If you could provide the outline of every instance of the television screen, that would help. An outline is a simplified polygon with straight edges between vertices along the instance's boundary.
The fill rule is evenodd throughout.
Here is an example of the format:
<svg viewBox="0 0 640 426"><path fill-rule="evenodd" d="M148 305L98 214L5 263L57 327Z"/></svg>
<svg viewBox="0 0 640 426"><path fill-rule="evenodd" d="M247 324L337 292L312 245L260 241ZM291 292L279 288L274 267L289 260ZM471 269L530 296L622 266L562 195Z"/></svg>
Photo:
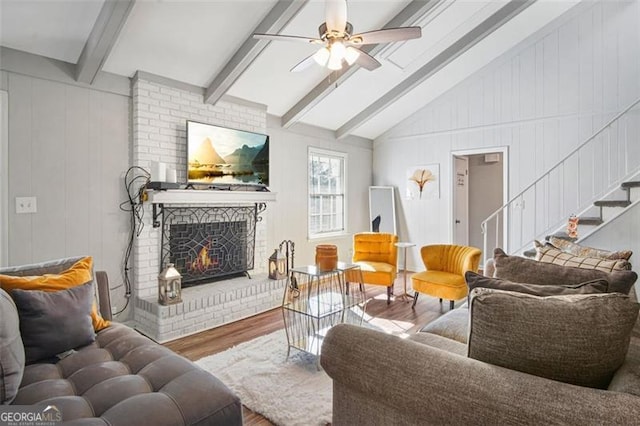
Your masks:
<svg viewBox="0 0 640 426"><path fill-rule="evenodd" d="M269 136L261 134L216 126L191 121L187 121L187 137L188 179L189 183L226 184L260 184L268 186L269 182Z"/></svg>

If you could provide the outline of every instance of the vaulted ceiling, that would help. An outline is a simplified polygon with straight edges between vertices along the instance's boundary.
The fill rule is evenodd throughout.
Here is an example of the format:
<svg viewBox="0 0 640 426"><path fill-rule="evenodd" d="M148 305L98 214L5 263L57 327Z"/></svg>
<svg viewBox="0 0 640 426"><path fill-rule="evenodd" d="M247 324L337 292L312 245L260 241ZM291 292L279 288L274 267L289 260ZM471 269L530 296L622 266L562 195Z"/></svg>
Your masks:
<svg viewBox="0 0 640 426"><path fill-rule="evenodd" d="M353 134L373 139L457 84L577 4L580 0L494 1L470 0L348 0L348 18L357 33L386 27L419 25L424 36L416 40L364 47L383 64L376 71L368 71L355 66L335 72L316 66L299 73L289 72L292 67L318 49L314 44L262 41L250 37L254 31L318 37L318 27L324 20L324 1L313 0L0 0L0 46L75 64L77 80L90 83L99 71L130 77L140 70L205 88L205 101L214 103L225 94L266 105L269 113L281 117L284 127L301 122L333 130L337 137Z"/></svg>

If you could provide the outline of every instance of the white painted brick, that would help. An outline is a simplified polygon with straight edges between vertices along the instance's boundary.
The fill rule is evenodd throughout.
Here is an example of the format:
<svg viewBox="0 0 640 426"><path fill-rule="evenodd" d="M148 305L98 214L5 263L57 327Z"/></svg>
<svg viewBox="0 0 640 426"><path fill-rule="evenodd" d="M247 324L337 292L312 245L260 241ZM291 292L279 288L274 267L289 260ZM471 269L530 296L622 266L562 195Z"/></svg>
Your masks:
<svg viewBox="0 0 640 426"><path fill-rule="evenodd" d="M165 107L161 107L158 103L158 106L152 105L150 105L149 110L150 112L154 112L160 114L171 114L173 111Z"/></svg>
<svg viewBox="0 0 640 426"><path fill-rule="evenodd" d="M160 93L165 94L171 96L178 96L178 98L181 94L178 90L171 88L165 87L161 87L160 89Z"/></svg>
<svg viewBox="0 0 640 426"><path fill-rule="evenodd" d="M160 100L162 105L162 101L169 101L171 100L171 96L167 94L161 93L156 93L151 93L150 98Z"/></svg>
<svg viewBox="0 0 640 426"><path fill-rule="evenodd" d="M180 105L180 106L184 105L188 106L191 105L191 101L188 99L186 99L182 96L172 96L170 99L173 104L176 105Z"/></svg>
<svg viewBox="0 0 640 426"><path fill-rule="evenodd" d="M185 314L185 319L189 319L193 318L197 319L198 318L204 318L209 319L213 316L206 312L202 309L191 312Z"/></svg>
<svg viewBox="0 0 640 426"><path fill-rule="evenodd" d="M134 86L134 89L141 90L145 90L149 92L157 92L159 91L159 87L154 84L144 80L139 79Z"/></svg>
<svg viewBox="0 0 640 426"><path fill-rule="evenodd" d="M155 99L149 98L147 98L143 101L146 106L146 109L150 110L151 107L156 106L156 107L160 105L160 101Z"/></svg>

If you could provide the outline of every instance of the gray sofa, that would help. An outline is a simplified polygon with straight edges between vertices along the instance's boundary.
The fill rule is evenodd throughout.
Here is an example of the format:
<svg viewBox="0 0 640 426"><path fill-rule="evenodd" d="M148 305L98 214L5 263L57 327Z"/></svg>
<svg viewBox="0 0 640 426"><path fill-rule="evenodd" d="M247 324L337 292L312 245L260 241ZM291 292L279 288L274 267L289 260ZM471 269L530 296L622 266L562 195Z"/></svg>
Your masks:
<svg viewBox="0 0 640 426"><path fill-rule="evenodd" d="M363 328L345 325L333 327L323 342L321 364L333 380L333 425L482 424L559 424L566 425L605 424L638 424L640 417L640 341L633 329L638 329L638 305L631 290L631 298L627 296L638 276L633 271L603 271L563 266L506 255L501 249L495 249L495 279L468 272L465 278L471 290L468 304L447 313L406 339Z"/></svg>
<svg viewBox="0 0 640 426"><path fill-rule="evenodd" d="M191 362L121 324L116 323L98 332L95 341L56 362L24 364L24 352L17 343L21 343L16 306L9 294L0 289L0 401L4 401L19 377L22 376L17 393L11 404L22 405L55 406L61 413L64 424L101 425L242 425L242 408L239 399L220 381ZM40 275L45 272L58 273L70 264L52 263L0 269L0 274L11 275ZM106 273L95 273L100 291L100 309L104 318L111 319Z"/></svg>
<svg viewBox="0 0 640 426"><path fill-rule="evenodd" d="M612 384L626 392L596 389L568 384L508 369L467 357L466 339L469 309L462 307L449 312L417 333L405 339L368 329L349 325L339 325L331 329L323 342L321 364L333 380L333 425L415 425L438 424L473 425L540 424L578 425L597 424L625 425L638 424L640 417L640 341L632 339L625 362L615 375Z"/></svg>

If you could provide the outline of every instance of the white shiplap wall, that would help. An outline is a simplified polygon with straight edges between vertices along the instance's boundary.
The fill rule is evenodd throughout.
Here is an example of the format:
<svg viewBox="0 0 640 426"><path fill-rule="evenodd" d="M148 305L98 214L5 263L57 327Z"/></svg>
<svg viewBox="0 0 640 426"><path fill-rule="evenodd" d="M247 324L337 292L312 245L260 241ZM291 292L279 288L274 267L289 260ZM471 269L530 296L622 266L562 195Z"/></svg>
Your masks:
<svg viewBox="0 0 640 426"><path fill-rule="evenodd" d="M401 199L399 204L401 237L421 245L451 241L451 151L478 148L504 146L509 147L509 194L516 194L583 141L618 111L622 110L640 95L640 7L638 1L616 2L603 1L584 5L558 19L474 75L374 141L374 185L398 185L401 195L405 189L404 173L410 165L440 163L441 199L420 202ZM423 268L416 248L409 263L412 268Z"/></svg>
<svg viewBox="0 0 640 426"><path fill-rule="evenodd" d="M128 215L119 209L119 204L125 199L122 178L129 165L129 117L130 99L126 96L6 72L9 108L8 264L17 265L70 256L91 254L94 258L94 268L108 271L113 287L122 283L121 268L128 230ZM37 214L15 214L15 197L32 196L37 197Z"/></svg>

